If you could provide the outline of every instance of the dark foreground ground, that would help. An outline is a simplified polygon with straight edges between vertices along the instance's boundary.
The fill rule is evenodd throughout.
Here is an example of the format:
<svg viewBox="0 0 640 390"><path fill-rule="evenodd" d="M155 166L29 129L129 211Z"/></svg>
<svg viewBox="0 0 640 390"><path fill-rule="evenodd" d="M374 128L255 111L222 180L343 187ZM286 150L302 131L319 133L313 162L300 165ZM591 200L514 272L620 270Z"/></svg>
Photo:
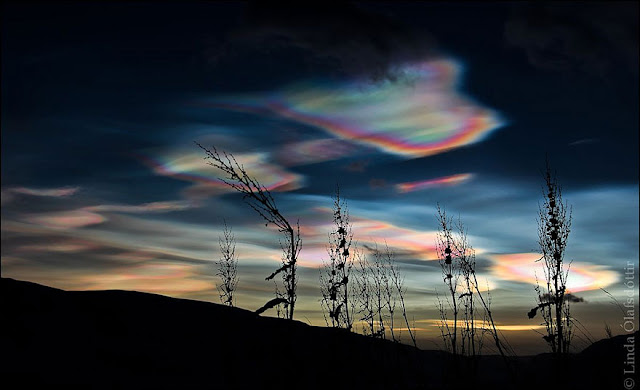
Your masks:
<svg viewBox="0 0 640 390"><path fill-rule="evenodd" d="M474 377L464 363L453 365L450 355L439 351L425 351L334 329L310 326L300 322L258 316L248 311L205 302L177 299L152 294L123 291L63 291L28 282L1 278L2 312L0 385L5 389L32 388L105 388L150 389L227 388L332 389L446 389L450 388L479 389L623 389L626 338L621 336L597 342L565 363L557 363L548 355L514 358L510 360L511 374L499 356L482 357Z"/></svg>

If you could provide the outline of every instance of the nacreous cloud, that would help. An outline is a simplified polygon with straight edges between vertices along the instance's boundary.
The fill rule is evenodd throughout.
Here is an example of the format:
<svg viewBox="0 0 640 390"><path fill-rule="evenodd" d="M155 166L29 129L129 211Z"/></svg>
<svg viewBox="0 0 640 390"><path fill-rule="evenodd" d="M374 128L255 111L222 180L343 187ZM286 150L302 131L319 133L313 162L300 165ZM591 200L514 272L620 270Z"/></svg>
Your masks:
<svg viewBox="0 0 640 390"><path fill-rule="evenodd" d="M39 188L15 187L10 189L11 192L35 196L52 197L65 197L70 196L76 193L79 189L79 187L69 187L51 188L45 189Z"/></svg>
<svg viewBox="0 0 640 390"><path fill-rule="evenodd" d="M437 59L397 67L396 73L402 76L396 81L388 80L376 83L357 81L342 83L309 82L292 86L270 95L260 94L218 98L211 102L213 107L261 114L270 113L322 129L338 137L374 147L385 152L411 158L432 155L481 141L491 132L504 124L496 112L480 106L459 92L461 64L451 59Z"/></svg>
<svg viewBox="0 0 640 390"><path fill-rule="evenodd" d="M69 187L47 188L39 188L17 187L13 187L9 188L3 188L1 191L1 203L3 206L11 202L15 198L15 194L41 197L62 198L68 197L73 195L79 191L81 187Z"/></svg>
<svg viewBox="0 0 640 390"><path fill-rule="evenodd" d="M536 276L542 285L544 282L544 272L541 262L536 262L542 255L535 253L515 253L511 254L489 255L494 264L491 268L493 274L501 279L531 284L536 285ZM573 293L604 288L618 281L620 275L604 266L588 263L576 262L572 262L570 268L567 280L567 289Z"/></svg>
<svg viewBox="0 0 640 390"><path fill-rule="evenodd" d="M153 153L142 156L142 161L157 174L195 183L184 192L189 199L200 199L225 192L234 191L219 178L225 178L225 174L216 168L207 164L204 153L199 149L189 151L181 150ZM288 171L269 161L266 153L232 153L237 162L243 166L251 177L257 178L260 183L270 191L290 191L302 187L304 180L303 176Z"/></svg>
<svg viewBox="0 0 640 390"><path fill-rule="evenodd" d="M351 214L350 220L354 234L354 242L365 254L370 252L367 248L372 249L376 247L383 251L386 244L395 254L404 258L418 260L431 260L438 259L435 246L437 232L433 231L420 231L395 225L389 222ZM326 216L326 222L307 223L301 230L305 239L305 244L301 253L301 259L307 267L319 267L327 257L327 234L336 227L330 222L332 210L326 207L317 207L313 210L321 216Z"/></svg>
<svg viewBox="0 0 640 390"><path fill-rule="evenodd" d="M437 187L445 186L456 185L468 180L474 176L471 174L468 173L464 174L459 174L442 177L420 181L403 183L396 184L396 191L400 193L404 193L422 190Z"/></svg>
<svg viewBox="0 0 640 390"><path fill-rule="evenodd" d="M39 225L49 228L56 229L69 229L80 228L88 226L100 224L104 222L106 218L100 214L85 210L80 209L75 210L35 214L30 214L23 217L22 219L27 222L32 224Z"/></svg>

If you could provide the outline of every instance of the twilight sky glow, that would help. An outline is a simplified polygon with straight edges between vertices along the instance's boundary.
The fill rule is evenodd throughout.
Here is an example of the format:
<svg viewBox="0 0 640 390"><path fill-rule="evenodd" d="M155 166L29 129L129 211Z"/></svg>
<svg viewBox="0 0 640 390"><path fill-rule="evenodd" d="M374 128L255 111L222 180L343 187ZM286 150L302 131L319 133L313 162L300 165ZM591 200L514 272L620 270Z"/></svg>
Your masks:
<svg viewBox="0 0 640 390"><path fill-rule="evenodd" d="M218 239L225 218L235 233L240 260L237 306L253 311L273 296L273 283L263 280L280 261L279 237L220 180L193 141L230 152L273 193L280 210L292 221L300 218L302 243L296 319L323 326L318 278L331 226L331 198L337 182L349 205L355 239L360 245L390 245L406 278L408 313L415 319L422 348L435 348L439 336L435 295L443 286L435 253L436 203L464 221L477 255L479 276L491 289L495 317L511 344L522 353L542 352L546 347L526 314L535 301L537 234L536 219L546 153L558 173L565 199L573 206L573 226L566 255L572 262L568 287L587 302L574 304L573 312L595 340L604 337L605 322L618 334L622 316L601 287L622 301L626 294L622 279L627 261L638 263L638 3L574 3L554 5L387 3L299 8L219 3L35 4L2 3L2 275L67 289L129 289L218 302L214 263L219 258Z"/></svg>

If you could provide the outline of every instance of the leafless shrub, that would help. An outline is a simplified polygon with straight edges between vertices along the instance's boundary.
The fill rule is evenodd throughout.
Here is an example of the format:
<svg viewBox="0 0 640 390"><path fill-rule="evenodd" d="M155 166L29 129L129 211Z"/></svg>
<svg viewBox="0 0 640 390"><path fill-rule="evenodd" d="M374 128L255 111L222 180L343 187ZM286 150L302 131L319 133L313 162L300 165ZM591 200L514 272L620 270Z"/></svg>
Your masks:
<svg viewBox="0 0 640 390"><path fill-rule="evenodd" d="M528 318L534 318L540 310L546 332L542 337L548 344L552 352L559 356L568 355L573 335L572 331L573 323L570 310L570 301L567 297L567 282L570 266L565 264L564 257L572 220L571 209L562 199L562 190L547 161L545 176L545 185L543 189L543 204L539 206L538 229L538 242L542 257L537 261L542 261L545 279L542 285L538 282L535 288L537 295L538 304L528 312Z"/></svg>
<svg viewBox="0 0 640 390"><path fill-rule="evenodd" d="M282 266L268 276L265 280L272 280L277 274L282 274L282 281L284 289L283 293L276 292L278 303L284 306L284 310L288 319L293 319L296 297L297 277L296 273L297 261L301 246L299 223L294 228L279 210L269 190L260 184L258 180L250 176L241 164L237 162L233 155L225 152L219 152L213 145L210 150L195 142L206 154L205 160L208 164L220 170L225 176L220 179L230 187L242 194L246 203L253 209L266 221L266 225L273 224L284 237L280 244L283 250Z"/></svg>
<svg viewBox="0 0 640 390"><path fill-rule="evenodd" d="M340 198L340 191L337 187L333 207L333 220L335 229L329 233L329 245L328 249L329 261L321 268L320 279L320 286L323 297L322 302L323 313L328 326L344 328L351 331L353 326L355 307L352 290L349 283L354 261L354 256L357 251L357 247L352 245L353 235L346 201Z"/></svg>
<svg viewBox="0 0 640 390"><path fill-rule="evenodd" d="M375 247L372 251L372 256L373 260L370 264L370 274L373 286L374 306L375 317L378 323L378 329L379 333L378 337L386 339L386 324L390 320L390 331L393 336L393 312L395 308L395 304L391 307L387 305L392 299L386 296L388 290L388 281L383 254L379 250L376 243Z"/></svg>
<svg viewBox="0 0 640 390"><path fill-rule="evenodd" d="M404 279L394 261L389 261L392 265L389 269L389 278L391 282L397 293L397 297L399 300L402 312L402 315L414 347L417 347L415 332L409 322L406 309L405 299L406 289L404 285ZM387 250L387 254L393 254Z"/></svg>
<svg viewBox="0 0 640 390"><path fill-rule="evenodd" d="M221 302L229 306L234 306L234 292L237 286L238 281L237 268L238 261L235 251L236 246L235 239L231 229L227 225L225 220L223 235L219 239L219 245L221 253L221 257L219 261L217 261L217 271L216 275L220 278L221 282L218 287Z"/></svg>
<svg viewBox="0 0 640 390"><path fill-rule="evenodd" d="M355 255L357 268L356 279L357 314L360 316L359 320L363 322L362 334L375 337L380 337L380 330L377 328L374 305L374 289L372 281L372 274L367 256L358 251Z"/></svg>
<svg viewBox="0 0 640 390"><path fill-rule="evenodd" d="M442 337L445 348L455 356L459 355L458 336L458 321L459 313L457 293L460 275L460 268L454 261L454 249L455 245L452 227L452 219L446 215L446 211L442 209L437 205L437 216L439 227L436 244L436 247L443 277L443 281L447 289L446 297L441 300L438 295L438 305L441 320L440 327Z"/></svg>
<svg viewBox="0 0 640 390"><path fill-rule="evenodd" d="M383 252L377 246L368 248L370 252L368 256L358 256L358 269L357 286L360 320L365 323L364 333L373 337L385 339L389 338L396 342L401 342L400 335L397 331L396 316L396 308L400 305L405 322L409 331L412 341L416 346L415 335L409 324L404 298L404 281L396 264L394 255L390 248L386 244Z"/></svg>
<svg viewBox="0 0 640 390"><path fill-rule="evenodd" d="M491 298L488 286L486 291L482 293L477 277L475 251L468 241L467 230L459 217L455 224L452 218L447 215L445 210L438 205L436 215L439 227L436 246L445 286L447 291L444 299L437 293L437 304L440 314L440 330L445 348L453 354L455 359L459 355L471 357L472 365L476 356L480 355L485 335L489 334L500 354L509 368L507 357L507 351L513 353L512 349L503 340L500 336L496 327L491 309Z"/></svg>

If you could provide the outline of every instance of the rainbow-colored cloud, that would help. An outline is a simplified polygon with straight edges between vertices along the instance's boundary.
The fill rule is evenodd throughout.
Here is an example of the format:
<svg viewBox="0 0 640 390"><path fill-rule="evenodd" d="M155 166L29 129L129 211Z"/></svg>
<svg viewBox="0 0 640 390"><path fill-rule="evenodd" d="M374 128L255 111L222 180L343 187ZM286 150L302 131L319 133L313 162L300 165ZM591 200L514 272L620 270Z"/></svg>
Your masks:
<svg viewBox="0 0 640 390"><path fill-rule="evenodd" d="M67 197L75 194L81 188L77 187L71 187L49 188L44 189L42 188L13 187L8 190L15 193L30 195L32 196L49 197Z"/></svg>
<svg viewBox="0 0 640 390"><path fill-rule="evenodd" d="M333 138L316 139L305 141L288 143L277 149L274 153L274 159L282 163L286 166L297 166L316 163L338 159L350 155L356 149L349 142Z"/></svg>
<svg viewBox="0 0 640 390"><path fill-rule="evenodd" d="M535 285L537 281L536 276L541 282L544 282L544 274L541 262L536 262L542 255L535 253L515 253L513 254L496 254L488 256L493 262L491 270L494 275L501 279L531 284ZM567 289L573 293L584 291L593 290L606 287L618 281L619 275L605 266L581 262L572 262L567 281Z"/></svg>
<svg viewBox="0 0 640 390"><path fill-rule="evenodd" d="M223 172L207 164L204 158L204 154L197 151L188 151L176 150L172 152L141 156L141 160L157 174L195 183L185 191L185 195L192 199L205 197L233 190L219 178L226 177ZM260 183L270 191L290 191L301 187L304 180L303 176L288 171L270 162L267 153L232 153L238 163L242 165L250 176L257 178Z"/></svg>
<svg viewBox="0 0 640 390"><path fill-rule="evenodd" d="M396 191L400 193L404 193L422 190L425 189L437 187L455 185L459 184L472 178L473 174L466 173L464 174L458 174L442 177L420 181L403 183L396 184Z"/></svg>
<svg viewBox="0 0 640 390"><path fill-rule="evenodd" d="M421 231L398 226L388 222L359 216L352 214L350 218L354 235L354 241L366 253L365 247L373 248L377 245L380 250L384 249L385 244L396 253L418 260L432 260L437 259L435 244L437 231ZM328 217L327 222L312 224L307 224L301 228L301 232L305 238L305 245L302 250L301 259L306 262L305 265L311 267L317 267L322 264L322 260L327 258L327 234L335 228ZM323 215L331 216L332 210L328 207L317 207L313 210Z"/></svg>
<svg viewBox="0 0 640 390"><path fill-rule="evenodd" d="M165 201L151 202L138 205L131 205L105 204L93 206L89 206L81 209L92 212L112 212L135 213L161 213L165 212L185 210L193 207L191 202L180 200L178 201Z"/></svg>
<svg viewBox="0 0 640 390"><path fill-rule="evenodd" d="M374 147L385 152L407 157L419 157L432 155L481 141L504 123L497 113L481 106L459 93L461 63L450 59L438 59L400 66L397 72L403 76L400 80L379 82L374 84L357 81L342 83L308 82L291 86L271 95L260 94L228 97L216 99L211 103L212 107L263 114L270 113L322 129L338 137Z"/></svg>
<svg viewBox="0 0 640 390"><path fill-rule="evenodd" d="M100 224L106 221L106 218L98 213L93 212L81 209L75 210L34 214L30 214L23 217L26 222L48 228L55 229L71 229L80 228L88 226Z"/></svg>

